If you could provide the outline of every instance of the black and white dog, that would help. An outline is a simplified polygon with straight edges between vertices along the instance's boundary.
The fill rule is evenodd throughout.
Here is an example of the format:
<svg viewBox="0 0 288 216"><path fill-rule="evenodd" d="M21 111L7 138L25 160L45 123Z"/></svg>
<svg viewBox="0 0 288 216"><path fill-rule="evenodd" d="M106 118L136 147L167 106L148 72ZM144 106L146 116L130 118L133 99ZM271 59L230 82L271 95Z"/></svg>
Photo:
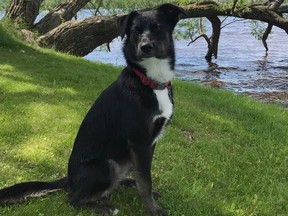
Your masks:
<svg viewBox="0 0 288 216"><path fill-rule="evenodd" d="M68 168L68 176L53 182L25 182L0 190L0 206L24 201L27 197L39 196L56 190L67 189L69 203L74 206L87 207L103 214L116 214L118 210L101 200L120 184L127 185L136 185L139 192L149 213L153 215L166 215L166 211L157 205L153 196L151 174L151 164L155 145L162 133L164 128L171 118L173 111L173 104L171 80L173 76L175 57L172 33L181 13L185 14L180 7L170 4L164 4L153 10L138 12L134 11L127 15L119 18L120 33L122 38L126 36L123 49L127 64L117 80L104 90L88 112L79 129L69 161ZM135 180L127 178L130 170L134 172Z"/></svg>

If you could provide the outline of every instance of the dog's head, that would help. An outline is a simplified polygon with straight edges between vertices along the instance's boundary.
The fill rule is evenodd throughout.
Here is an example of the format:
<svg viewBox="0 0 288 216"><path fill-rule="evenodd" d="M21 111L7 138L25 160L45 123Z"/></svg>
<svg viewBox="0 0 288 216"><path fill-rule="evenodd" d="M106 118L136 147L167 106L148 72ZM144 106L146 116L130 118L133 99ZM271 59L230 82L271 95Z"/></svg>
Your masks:
<svg viewBox="0 0 288 216"><path fill-rule="evenodd" d="M120 35L123 39L127 35L124 45L124 52L125 56L128 61L136 63L146 58L150 58L155 57L159 59L164 59L170 57L174 58L174 48L172 34L175 27L179 19L180 13L185 14L182 8L172 4L164 4L153 10L145 11L134 11L127 15L120 17L118 23L119 25Z"/></svg>

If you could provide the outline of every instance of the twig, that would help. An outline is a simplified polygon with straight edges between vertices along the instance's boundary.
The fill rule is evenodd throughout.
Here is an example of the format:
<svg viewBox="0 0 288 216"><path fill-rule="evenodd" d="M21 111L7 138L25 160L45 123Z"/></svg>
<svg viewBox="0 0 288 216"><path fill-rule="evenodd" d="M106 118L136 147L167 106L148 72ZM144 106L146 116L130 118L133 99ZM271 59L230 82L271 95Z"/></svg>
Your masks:
<svg viewBox="0 0 288 216"><path fill-rule="evenodd" d="M243 18L244 19L240 19L234 18L234 20L228 23L223 26L221 26L221 29L224 28L229 25L236 22L240 22L246 20Z"/></svg>
<svg viewBox="0 0 288 216"><path fill-rule="evenodd" d="M203 24L202 21L203 21L202 17L200 18L199 19L199 29L201 34L204 34L203 28Z"/></svg>
<svg viewBox="0 0 288 216"><path fill-rule="evenodd" d="M234 0L233 3L232 9L231 10L232 15L233 14L235 9L238 2L238 0Z"/></svg>
<svg viewBox="0 0 288 216"><path fill-rule="evenodd" d="M225 22L228 17L227 15L221 22L221 24Z"/></svg>
<svg viewBox="0 0 288 216"><path fill-rule="evenodd" d="M111 52L110 45L110 43L107 43L106 45L109 52Z"/></svg>
<svg viewBox="0 0 288 216"><path fill-rule="evenodd" d="M209 37L205 34L200 34L200 35L196 37L196 38L191 40L187 46L189 46L200 38L203 37L206 41L208 44L208 49L210 45L210 42Z"/></svg>
<svg viewBox="0 0 288 216"><path fill-rule="evenodd" d="M103 3L103 0L100 0L98 6L95 11L95 17L99 11L100 14L99 10Z"/></svg>
<svg viewBox="0 0 288 216"><path fill-rule="evenodd" d="M99 4L97 6L92 2L90 1L89 3L93 6L91 7L96 8L95 12L93 13L95 17L96 16L98 12L101 16L101 14L99 10L102 5L103 1L104 0L100 0ZM91 12L92 14L92 11Z"/></svg>
<svg viewBox="0 0 288 216"><path fill-rule="evenodd" d="M208 44L208 48L210 45L210 41L209 37L205 34L203 30L203 26L202 21L203 21L202 18L199 18L199 27L197 31L201 35L197 36L194 40L192 35L190 38L192 40L189 42L187 46L189 46L200 38L203 37L206 41Z"/></svg>

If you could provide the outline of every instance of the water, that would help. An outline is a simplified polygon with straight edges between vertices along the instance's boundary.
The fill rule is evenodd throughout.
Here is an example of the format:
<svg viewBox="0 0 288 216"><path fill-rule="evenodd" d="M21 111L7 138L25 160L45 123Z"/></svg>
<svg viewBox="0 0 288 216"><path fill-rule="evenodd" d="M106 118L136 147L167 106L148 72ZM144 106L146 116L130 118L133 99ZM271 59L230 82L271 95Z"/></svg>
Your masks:
<svg viewBox="0 0 288 216"><path fill-rule="evenodd" d="M219 43L218 59L208 64L204 57L207 51L207 46L206 41L202 38L188 46L189 40L175 40L176 52L176 77L186 80L198 82L232 90L238 93L243 93L272 102L276 101L288 105L288 35L281 29L274 27L273 31L267 41L269 49L268 54L260 41L251 36L251 23L247 21L236 22L222 29L221 36ZM99 61L119 66L125 65L125 61L122 54L121 48L122 46L119 38L113 41L110 45L111 53L102 48L98 48L94 51L84 58L94 61ZM225 21L230 22L234 18L229 18Z"/></svg>
<svg viewBox="0 0 288 216"><path fill-rule="evenodd" d="M189 40L175 40L176 54L176 78L197 82L231 90L237 93L244 93L269 102L279 102L288 107L288 35L281 29L274 27L267 41L269 49L267 54L262 42L254 38L251 34L251 23L247 20L239 22L235 22L222 29L221 36L219 44L218 59L212 61L212 63L207 63L204 57L207 51L207 45L204 39L201 38L189 46ZM111 52L107 52L106 49L98 48L84 58L93 61L98 61L124 67L125 63L122 52L122 43L120 39L116 37L110 45ZM91 11L83 10L76 15L81 19L91 16ZM36 22L48 12L44 11L37 17ZM224 22L228 23L235 18L229 18ZM5 14L0 11L0 20Z"/></svg>

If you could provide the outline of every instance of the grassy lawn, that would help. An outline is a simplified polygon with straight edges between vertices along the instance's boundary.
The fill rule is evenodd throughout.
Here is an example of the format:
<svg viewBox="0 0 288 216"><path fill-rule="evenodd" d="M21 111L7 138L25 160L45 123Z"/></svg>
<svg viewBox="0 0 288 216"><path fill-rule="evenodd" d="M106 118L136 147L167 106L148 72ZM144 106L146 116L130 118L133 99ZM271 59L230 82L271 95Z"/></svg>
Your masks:
<svg viewBox="0 0 288 216"><path fill-rule="evenodd" d="M174 216L208 216L221 215L226 216L257 215L261 216L288 215L288 110L277 106L254 101L244 96L237 96L230 92L209 88L175 79L175 115L162 140L158 143L153 166L153 185L162 195L158 203ZM40 49L23 44L6 33L7 29L0 24L0 188L22 181L37 180L48 181L66 175L67 161L80 123L96 97L117 77L121 69L98 63L92 63L82 59L61 54L50 50ZM27 203L0 208L1 216L79 215L97 215L90 211L74 208L68 205L65 191L40 198L31 198ZM145 216L142 203L134 188L120 188L109 197L120 210L119 216Z"/></svg>

